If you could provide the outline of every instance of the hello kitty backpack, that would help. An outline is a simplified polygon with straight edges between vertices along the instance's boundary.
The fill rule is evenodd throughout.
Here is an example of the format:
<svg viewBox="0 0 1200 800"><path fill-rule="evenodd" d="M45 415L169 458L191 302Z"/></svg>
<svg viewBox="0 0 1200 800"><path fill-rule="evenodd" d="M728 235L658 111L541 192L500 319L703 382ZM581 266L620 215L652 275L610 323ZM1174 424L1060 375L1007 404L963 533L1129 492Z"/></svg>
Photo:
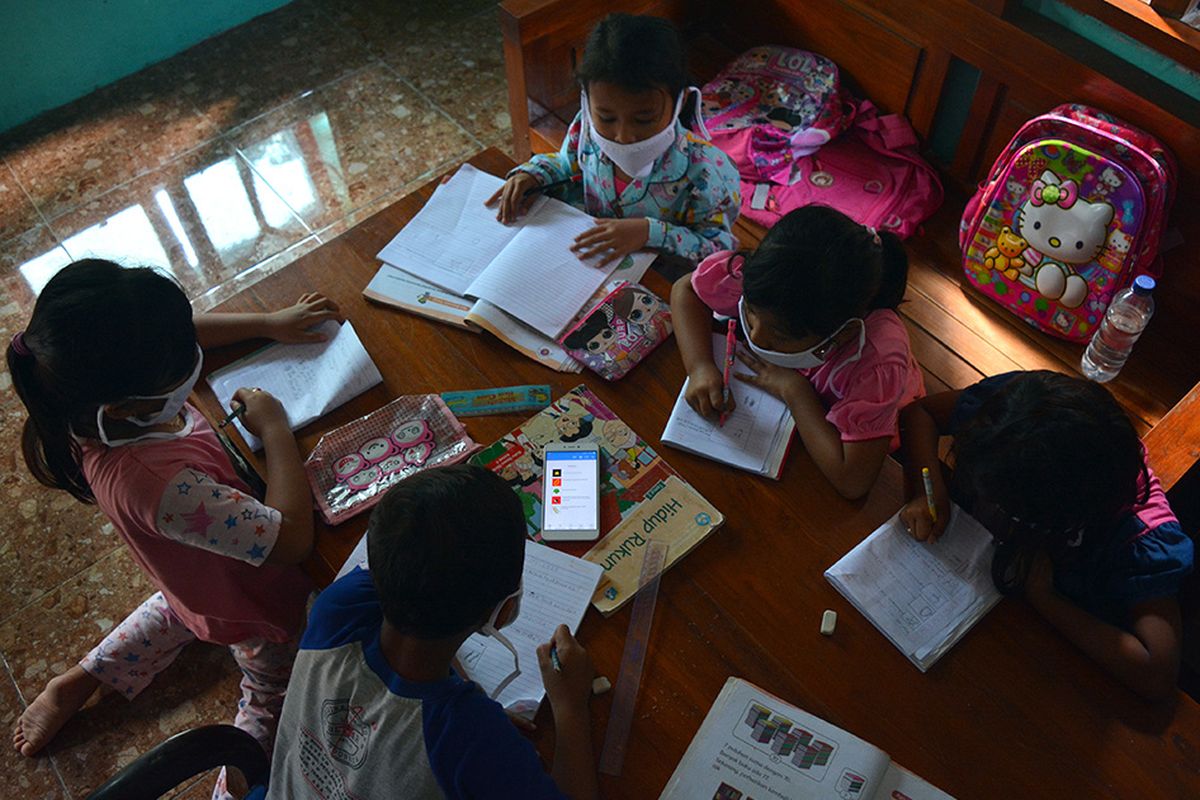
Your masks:
<svg viewBox="0 0 1200 800"><path fill-rule="evenodd" d="M958 238L964 257L964 271L971 284L1037 329L1071 341L1089 340L1114 295L1140 274L1160 276L1159 240L1173 200L1177 171L1174 158L1156 138L1118 119L1086 105L1066 104L1024 123L994 163L990 175L965 207Z"/></svg>

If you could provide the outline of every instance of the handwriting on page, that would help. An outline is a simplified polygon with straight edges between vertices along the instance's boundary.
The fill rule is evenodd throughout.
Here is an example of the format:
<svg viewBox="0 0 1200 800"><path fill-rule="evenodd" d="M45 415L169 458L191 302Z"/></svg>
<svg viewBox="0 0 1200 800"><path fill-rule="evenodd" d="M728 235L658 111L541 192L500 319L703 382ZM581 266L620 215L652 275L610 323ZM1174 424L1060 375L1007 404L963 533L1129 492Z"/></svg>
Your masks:
<svg viewBox="0 0 1200 800"><path fill-rule="evenodd" d="M519 652L521 673L496 699L506 707L513 707L531 718L545 693L535 652L538 646L550 640L559 623L574 628L583 616L599 578L600 567L532 542L527 542L523 576L524 588L519 617L502 631ZM476 634L466 640L457 654L469 676L489 693L507 677L514 667L512 654L496 640Z"/></svg>
<svg viewBox="0 0 1200 800"><path fill-rule="evenodd" d="M489 269L475 280L467 293L484 299L512 314L542 334L555 339L581 308L605 282L617 265L597 268L598 258L583 262L569 249L575 237L594 226L595 222L590 216L561 202L548 201L529 214L524 225L507 248L496 257Z"/></svg>
<svg viewBox="0 0 1200 800"><path fill-rule="evenodd" d="M465 164L447 183L440 186L422 209L379 254L380 259L459 295L466 294L471 283L517 234L519 228L502 225L496 218L496 210L485 207L485 203L504 182L500 179Z"/></svg>
<svg viewBox="0 0 1200 800"><path fill-rule="evenodd" d="M307 344L275 344L258 351L211 375L208 380L222 408L229 409L233 393L240 387L259 387L273 394L287 412L289 426L294 430L310 422L382 381L381 376L348 320L342 325L330 320L319 327L329 338L323 342ZM257 450L261 445L260 441L246 430L238 419L237 424L248 445Z"/></svg>

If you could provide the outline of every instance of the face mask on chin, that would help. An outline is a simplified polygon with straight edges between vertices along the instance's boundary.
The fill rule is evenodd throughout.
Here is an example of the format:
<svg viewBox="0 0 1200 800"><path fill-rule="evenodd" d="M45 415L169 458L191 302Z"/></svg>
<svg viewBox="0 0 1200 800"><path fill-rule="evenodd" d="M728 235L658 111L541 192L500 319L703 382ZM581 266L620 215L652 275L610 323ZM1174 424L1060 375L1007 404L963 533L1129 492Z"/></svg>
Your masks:
<svg viewBox="0 0 1200 800"><path fill-rule="evenodd" d="M756 356L771 364L790 369L812 369L825 363L827 357L836 347L837 339L845 328L852 323L859 323L859 333L857 350L853 356L847 359L835 369L830 378L847 365L860 359L865 345L865 322L860 318L853 318L847 321L836 331L811 348L799 352L787 353L770 350L760 347L753 342L746 316L744 298L738 304L739 317L749 347Z"/></svg>
<svg viewBox="0 0 1200 800"><path fill-rule="evenodd" d="M132 396L126 400L139 401L163 400L163 407L149 416L137 417L128 417L123 420L139 427L151 427L167 423L179 415L183 408L202 371L203 353L197 344L197 354L195 367L189 377L183 382L166 394L146 396ZM97 409L96 424L99 439L107 446L113 447L152 438L174 438L180 435L185 435L187 431L181 433L151 432L138 436L125 439L111 439L105 429L105 412L108 406L102 405Z"/></svg>
<svg viewBox="0 0 1200 800"><path fill-rule="evenodd" d="M512 599L516 599L517 603L512 617L507 624L509 624L519 616L520 610L520 599L523 592L523 579L515 591L501 600L493 610L487 622L480 629L480 633L495 639L512 654L515 668L496 687L489 696L494 700L498 697L509 684L519 676L521 672L518 653L515 647L507 637L498 630L496 623L499 615L507 602Z"/></svg>

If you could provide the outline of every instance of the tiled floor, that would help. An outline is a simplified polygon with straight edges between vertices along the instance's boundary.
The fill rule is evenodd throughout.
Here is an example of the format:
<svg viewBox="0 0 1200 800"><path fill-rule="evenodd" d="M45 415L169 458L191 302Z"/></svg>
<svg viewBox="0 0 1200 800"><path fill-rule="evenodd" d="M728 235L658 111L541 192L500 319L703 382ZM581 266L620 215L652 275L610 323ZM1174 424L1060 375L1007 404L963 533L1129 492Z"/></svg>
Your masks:
<svg viewBox="0 0 1200 800"><path fill-rule="evenodd" d="M0 344L24 326L37 293L57 268L91 254L169 269L202 311L327 240L450 165L487 146L508 147L509 127L499 30L492 0L300 0L0 136ZM151 590L101 514L31 480L18 448L24 413L6 370L0 372L0 500L5 511L0 526L0 639L0 724L7 730L48 678L66 669ZM232 718L237 692L236 665L221 648L195 644L135 702L101 696L61 733L44 758L21 759L4 742L0 750L0 781L6 795L27 798L81 798L134 756L178 730ZM207 785L192 785L185 797L207 797Z"/></svg>

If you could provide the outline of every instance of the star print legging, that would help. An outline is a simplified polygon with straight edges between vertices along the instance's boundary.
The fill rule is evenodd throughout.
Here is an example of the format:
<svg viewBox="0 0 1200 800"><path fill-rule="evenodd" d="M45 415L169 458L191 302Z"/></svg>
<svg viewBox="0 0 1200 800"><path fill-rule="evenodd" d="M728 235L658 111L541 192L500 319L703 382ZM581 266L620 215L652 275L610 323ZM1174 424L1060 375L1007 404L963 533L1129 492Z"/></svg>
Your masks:
<svg viewBox="0 0 1200 800"><path fill-rule="evenodd" d="M130 700L148 686L155 676L170 665L186 645L197 638L174 613L162 593L155 593L107 635L80 663L83 670ZM298 637L284 643L274 643L258 638L228 646L242 673L242 694L234 724L254 736L270 755L288 681L298 647Z"/></svg>

